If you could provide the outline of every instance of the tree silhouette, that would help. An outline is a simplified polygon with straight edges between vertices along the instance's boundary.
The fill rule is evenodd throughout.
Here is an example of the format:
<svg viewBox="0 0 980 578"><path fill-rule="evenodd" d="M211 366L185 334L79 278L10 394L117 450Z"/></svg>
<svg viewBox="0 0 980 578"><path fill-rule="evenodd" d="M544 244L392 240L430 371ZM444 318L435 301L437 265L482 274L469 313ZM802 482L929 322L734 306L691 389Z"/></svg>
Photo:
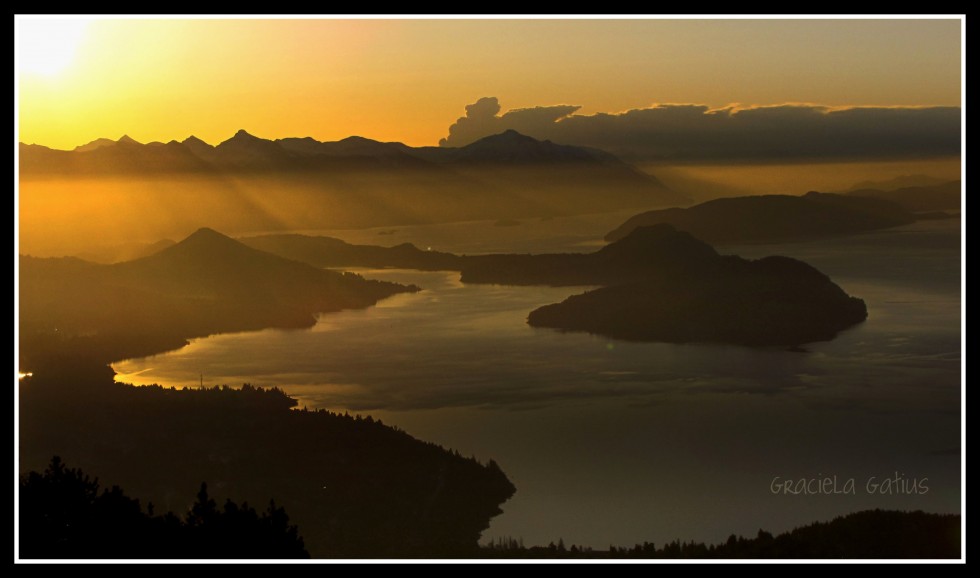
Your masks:
<svg viewBox="0 0 980 578"><path fill-rule="evenodd" d="M144 514L138 500L127 497L116 485L100 493L98 480L90 478L79 469L67 468L56 455L44 473L30 472L20 482L20 556L27 559L48 558L300 558L309 557L296 526L290 525L287 513L271 502L268 510L260 516L246 503L239 505L229 499L220 511L203 482L196 500L182 521L171 513L154 517L151 504Z"/></svg>
<svg viewBox="0 0 980 578"><path fill-rule="evenodd" d="M482 548L484 556L495 558L544 558L709 559L797 559L804 558L827 559L839 558L850 559L918 558L927 559L954 559L962 556L960 537L960 515L932 514L919 511L908 512L877 510L866 510L835 518L828 522L817 522L777 535L760 529L754 538L730 535L726 541L716 545L676 540L664 544L659 550L651 541L635 545L631 548L610 545L606 551L597 551L575 545L565 550L563 539L544 546L525 547L522 541L498 541Z"/></svg>

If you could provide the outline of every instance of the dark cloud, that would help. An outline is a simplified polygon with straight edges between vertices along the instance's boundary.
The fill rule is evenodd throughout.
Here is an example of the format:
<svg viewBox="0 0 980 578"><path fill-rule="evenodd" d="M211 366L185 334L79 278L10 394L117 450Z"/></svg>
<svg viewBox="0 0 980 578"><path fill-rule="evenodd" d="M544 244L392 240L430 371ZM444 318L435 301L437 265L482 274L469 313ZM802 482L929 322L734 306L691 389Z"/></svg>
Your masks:
<svg viewBox="0 0 980 578"><path fill-rule="evenodd" d="M440 146L463 146L486 136L499 133L511 128L521 127L520 132L529 135L536 131L541 132L549 130L558 121L567 117L582 107L578 106L562 105L524 109L516 109L509 111L502 116L497 116L501 108L496 97L483 97L473 104L465 106L466 116L459 118L449 129L449 137L440 140Z"/></svg>
<svg viewBox="0 0 980 578"><path fill-rule="evenodd" d="M499 114L501 108L496 98L488 97L466 107L467 114L450 127L448 137L440 141L440 146L463 146L483 137L511 129L538 138L560 143L601 148L628 159L687 162L765 162L823 160L833 161L929 158L958 155L960 151L960 109L956 107L866 107L836 108L814 105L797 105L712 109L704 105L686 104L661 105L614 114L577 115L578 106L564 105L518 109Z"/></svg>

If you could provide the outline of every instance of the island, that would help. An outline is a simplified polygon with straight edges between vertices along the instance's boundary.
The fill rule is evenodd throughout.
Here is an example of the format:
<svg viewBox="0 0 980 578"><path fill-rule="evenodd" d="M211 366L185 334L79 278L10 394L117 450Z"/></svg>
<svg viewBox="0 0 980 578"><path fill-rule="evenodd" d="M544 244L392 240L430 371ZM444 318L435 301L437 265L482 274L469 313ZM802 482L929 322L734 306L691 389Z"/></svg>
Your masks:
<svg viewBox="0 0 980 578"><path fill-rule="evenodd" d="M720 255L712 246L668 224L639 227L593 254L495 255L468 257L463 262L462 281L473 283L568 285L600 285L604 286L531 311L527 321L531 326L587 332L625 340L674 342L711 342L755 346L795 346L814 341L830 340L839 332L865 320L868 312L863 300L848 295L825 275L805 262L786 257L774 256L752 261L735 256Z"/></svg>
<svg viewBox="0 0 980 578"><path fill-rule="evenodd" d="M712 244L768 243L796 241L862 232L908 224L917 220L917 216L896 203L885 199L854 195L842 195L812 191L802 196L780 195L747 196L715 199L687 208L673 208L649 211L633 216L605 236L606 241L615 241L624 237L636 227L659 224L669 224Z"/></svg>
<svg viewBox="0 0 980 578"><path fill-rule="evenodd" d="M756 346L779 346L794 347L809 342L830 340L839 332L866 319L867 309L863 300L849 296L826 276L803 262L785 257L768 257L756 261L724 260L712 275L700 273L659 278L597 289L569 297L563 302L540 307L529 314L528 323L532 326L593 333L624 340L669 342L673 343L708 342Z"/></svg>

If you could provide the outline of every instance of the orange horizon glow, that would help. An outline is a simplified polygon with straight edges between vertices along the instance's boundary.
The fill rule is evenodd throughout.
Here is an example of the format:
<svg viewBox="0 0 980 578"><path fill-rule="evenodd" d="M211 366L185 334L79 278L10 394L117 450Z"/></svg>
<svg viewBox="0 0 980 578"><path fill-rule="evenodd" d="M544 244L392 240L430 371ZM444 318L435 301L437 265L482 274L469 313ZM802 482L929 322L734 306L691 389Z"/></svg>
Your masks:
<svg viewBox="0 0 980 578"><path fill-rule="evenodd" d="M326 142L354 135L415 145L435 145L468 104L483 96L497 96L508 109L567 103L583 106L579 114L616 112L666 102L704 103L717 108L737 102L750 106L812 101L829 106L960 106L960 20L402 20L118 19L64 20L18 18L16 22L20 141L68 150L101 137L116 139L125 134L141 142L180 140L193 135L215 145L241 129L269 139L307 135Z"/></svg>

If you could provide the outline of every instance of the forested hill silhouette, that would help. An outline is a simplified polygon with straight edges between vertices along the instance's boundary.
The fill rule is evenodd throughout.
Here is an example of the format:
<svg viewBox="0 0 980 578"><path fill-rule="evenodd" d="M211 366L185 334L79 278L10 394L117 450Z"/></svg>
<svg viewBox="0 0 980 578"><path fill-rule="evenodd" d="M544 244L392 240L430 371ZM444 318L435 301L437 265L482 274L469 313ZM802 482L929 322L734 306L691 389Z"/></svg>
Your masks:
<svg viewBox="0 0 980 578"><path fill-rule="evenodd" d="M65 354L90 363L109 362L137 355L145 355L181 346L188 338L226 331L281 327L312 326L317 313L369 306L388 296L418 288L366 279L354 274L329 271L250 248L211 229L201 229L182 241L145 258L111 265L99 265L75 259L41 259L24 256L20 258L20 305L21 369L44 371L43 358L63 358Z"/></svg>
<svg viewBox="0 0 980 578"><path fill-rule="evenodd" d="M206 483L202 484L195 503L179 516L171 512L155 516L153 504L148 503L145 512L138 499L129 498L118 486L100 489L98 478L93 479L77 468L69 468L56 455L43 473L32 471L21 477L19 501L19 557L23 559L196 559L250 559L309 558L308 553L295 525L290 525L288 514L272 500L261 515L246 503L240 505L228 498L221 507L209 495Z"/></svg>
<svg viewBox="0 0 980 578"><path fill-rule="evenodd" d="M37 375L23 379L20 386L20 472L43 469L54 454L87 472L97 473L106 485L117 485L141 499L152 502L158 511L187 511L203 479L215 493L252 504L268 504L273 497L299 528L310 553L316 557L474 556L479 536L515 489L493 460L485 463L419 440L369 417L292 409L297 403L279 390L255 388L164 389L158 386L136 387L113 383L111 370L104 367L99 371Z"/></svg>
<svg viewBox="0 0 980 578"><path fill-rule="evenodd" d="M614 241L622 238L635 228L646 225L669 224L710 243L762 243L801 240L879 229L912 223L917 219L914 215L894 202L874 198L826 193L810 192L802 196L772 195L739 197L715 199L692 207L655 210L635 215L605 236L606 241Z"/></svg>
<svg viewBox="0 0 980 578"><path fill-rule="evenodd" d="M731 535L726 542L719 544L674 541L658 546L649 542L628 547L611 546L607 551L564 544L562 540L556 545L526 547L518 540L500 540L482 549L486 558L633 559L954 559L966 556L961 551L961 516L951 514L937 514L913 511L866 510L837 517L828 522L816 522L776 535L760 529L754 538Z"/></svg>

